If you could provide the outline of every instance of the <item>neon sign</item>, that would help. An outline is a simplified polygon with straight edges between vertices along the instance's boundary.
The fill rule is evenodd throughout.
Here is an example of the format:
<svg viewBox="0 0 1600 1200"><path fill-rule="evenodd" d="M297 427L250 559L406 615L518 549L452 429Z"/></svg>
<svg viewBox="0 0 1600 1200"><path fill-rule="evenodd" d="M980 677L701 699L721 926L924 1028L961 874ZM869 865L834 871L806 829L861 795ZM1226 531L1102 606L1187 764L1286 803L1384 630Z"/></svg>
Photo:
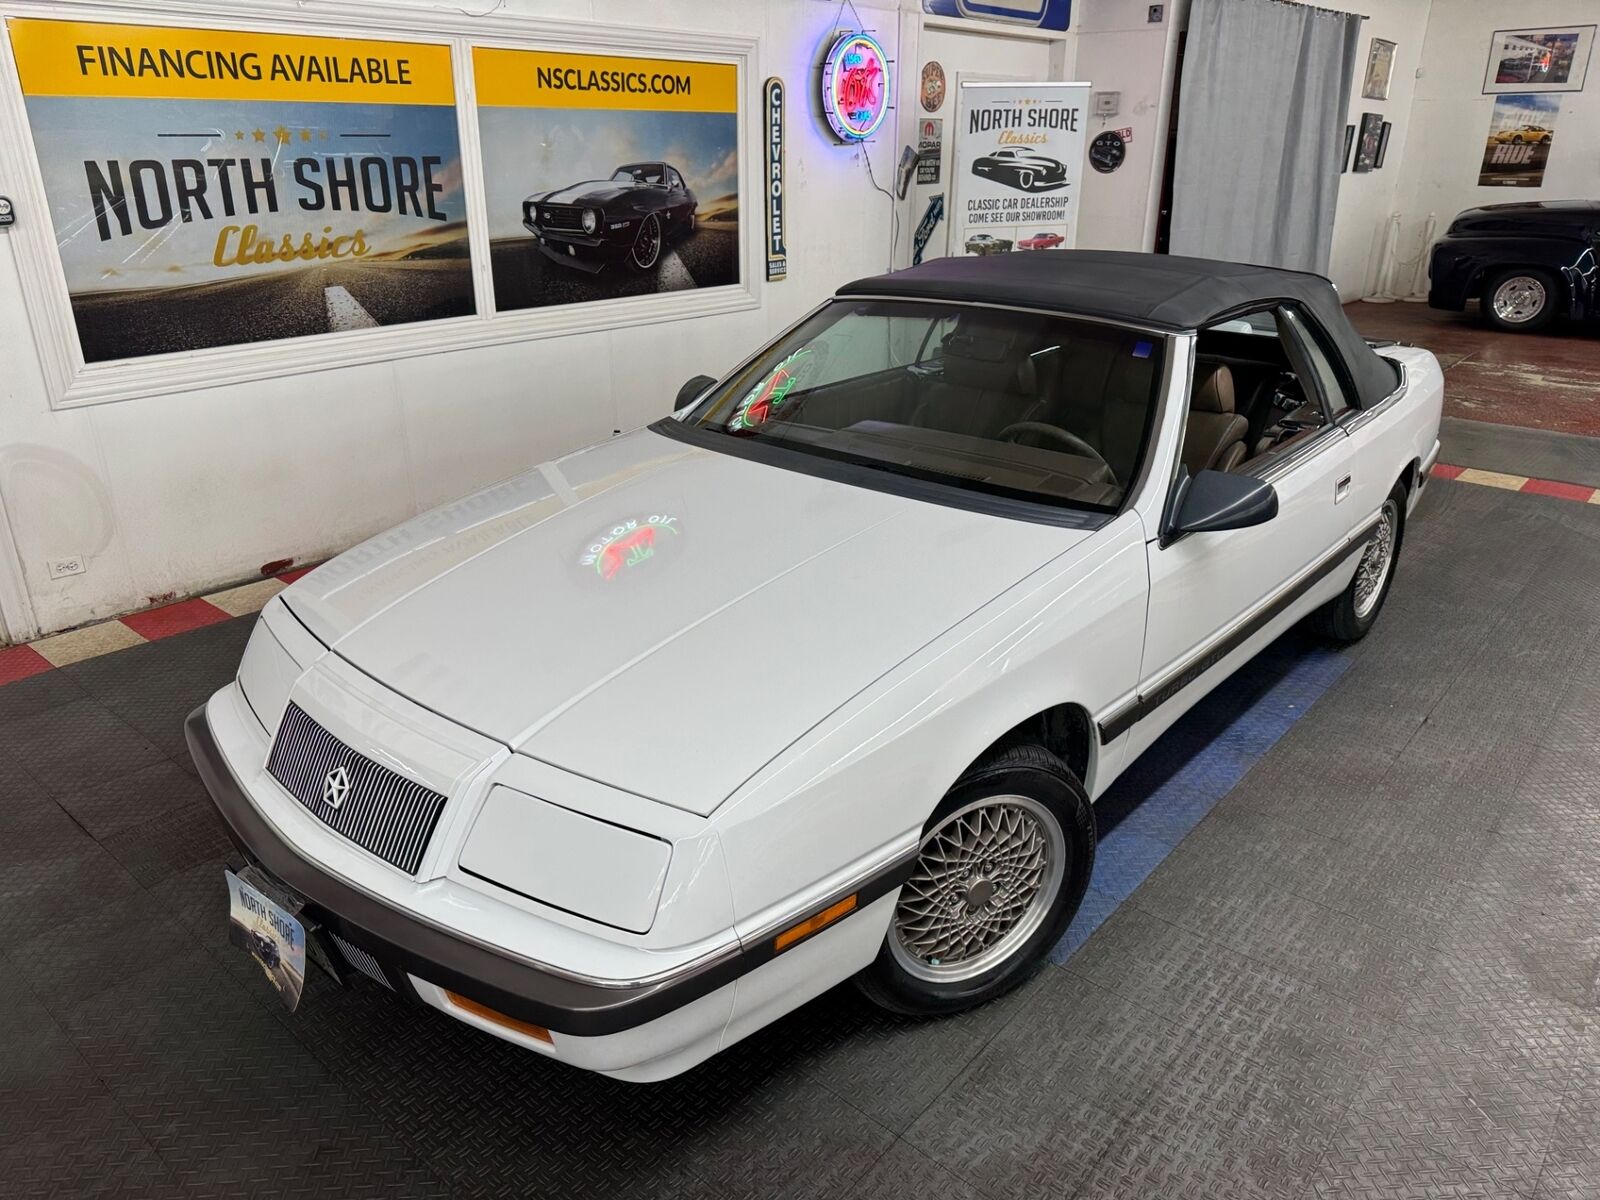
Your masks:
<svg viewBox="0 0 1600 1200"><path fill-rule="evenodd" d="M860 142L876 131L886 115L891 94L889 60L877 41L865 33L855 32L840 35L825 56L822 77L822 107L829 125L843 142Z"/></svg>

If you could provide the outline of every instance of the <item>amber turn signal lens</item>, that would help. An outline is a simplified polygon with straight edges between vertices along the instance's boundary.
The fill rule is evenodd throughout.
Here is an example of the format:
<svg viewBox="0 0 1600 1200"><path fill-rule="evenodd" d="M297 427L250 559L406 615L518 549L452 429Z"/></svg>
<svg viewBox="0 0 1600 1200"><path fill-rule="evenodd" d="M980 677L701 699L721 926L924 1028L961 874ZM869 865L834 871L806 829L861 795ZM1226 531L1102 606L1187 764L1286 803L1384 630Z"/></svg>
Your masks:
<svg viewBox="0 0 1600 1200"><path fill-rule="evenodd" d="M522 1034L547 1044L553 1045L553 1039L549 1031L542 1027L510 1017L476 1001L445 989L445 994L454 1006L489 1022Z"/></svg>
<svg viewBox="0 0 1600 1200"><path fill-rule="evenodd" d="M852 894L839 901L812 917L778 934L774 942L774 952L781 952L789 946L836 921L855 909L858 895Z"/></svg>

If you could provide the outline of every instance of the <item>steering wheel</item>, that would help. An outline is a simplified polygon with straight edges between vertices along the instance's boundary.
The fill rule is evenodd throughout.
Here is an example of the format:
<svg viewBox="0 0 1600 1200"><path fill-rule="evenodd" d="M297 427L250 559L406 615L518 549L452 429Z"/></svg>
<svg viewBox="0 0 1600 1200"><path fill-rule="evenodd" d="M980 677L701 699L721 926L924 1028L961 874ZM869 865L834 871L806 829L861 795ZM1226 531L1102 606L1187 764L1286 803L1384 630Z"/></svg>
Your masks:
<svg viewBox="0 0 1600 1200"><path fill-rule="evenodd" d="M1016 440L1015 435L1033 433L1061 442L1078 455L1090 458L1104 468L1111 482L1115 483L1115 474L1101 453L1083 439L1063 428L1048 423L1035 421L1022 421L1007 426L996 435L999 440Z"/></svg>

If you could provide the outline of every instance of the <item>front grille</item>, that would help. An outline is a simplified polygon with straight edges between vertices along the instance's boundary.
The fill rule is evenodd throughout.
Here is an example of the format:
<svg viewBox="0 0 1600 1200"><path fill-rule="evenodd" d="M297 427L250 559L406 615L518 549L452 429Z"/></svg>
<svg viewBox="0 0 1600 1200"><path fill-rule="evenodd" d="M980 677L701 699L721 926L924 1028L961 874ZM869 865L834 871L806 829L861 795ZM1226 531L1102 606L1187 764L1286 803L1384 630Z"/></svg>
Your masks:
<svg viewBox="0 0 1600 1200"><path fill-rule="evenodd" d="M582 210L579 206L563 205L540 205L540 222L543 227L556 230L581 231Z"/></svg>
<svg viewBox="0 0 1600 1200"><path fill-rule="evenodd" d="M350 966L374 981L393 991L393 988L382 967L371 954L341 937L330 929L329 934Z"/></svg>
<svg viewBox="0 0 1600 1200"><path fill-rule="evenodd" d="M289 704L268 760L268 771L317 818L348 839L407 873L415 874L447 798L371 760L336 739L293 703ZM332 787L329 781L342 767L343 773Z"/></svg>

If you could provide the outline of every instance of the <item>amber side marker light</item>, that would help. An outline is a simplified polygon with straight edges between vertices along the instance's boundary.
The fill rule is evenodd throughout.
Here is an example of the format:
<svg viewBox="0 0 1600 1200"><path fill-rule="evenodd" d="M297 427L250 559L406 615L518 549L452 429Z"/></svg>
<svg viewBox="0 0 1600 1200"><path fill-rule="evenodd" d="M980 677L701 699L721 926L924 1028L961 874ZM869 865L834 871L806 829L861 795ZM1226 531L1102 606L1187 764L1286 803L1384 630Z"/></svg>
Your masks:
<svg viewBox="0 0 1600 1200"><path fill-rule="evenodd" d="M452 1005L496 1025L509 1029L547 1044L553 1045L553 1039L549 1031L545 1028L510 1017L476 1001L448 990L444 991Z"/></svg>
<svg viewBox="0 0 1600 1200"><path fill-rule="evenodd" d="M781 952L793 944L826 927L854 910L857 903L857 894L852 894L839 901L812 917L778 934L774 941L774 953Z"/></svg>

